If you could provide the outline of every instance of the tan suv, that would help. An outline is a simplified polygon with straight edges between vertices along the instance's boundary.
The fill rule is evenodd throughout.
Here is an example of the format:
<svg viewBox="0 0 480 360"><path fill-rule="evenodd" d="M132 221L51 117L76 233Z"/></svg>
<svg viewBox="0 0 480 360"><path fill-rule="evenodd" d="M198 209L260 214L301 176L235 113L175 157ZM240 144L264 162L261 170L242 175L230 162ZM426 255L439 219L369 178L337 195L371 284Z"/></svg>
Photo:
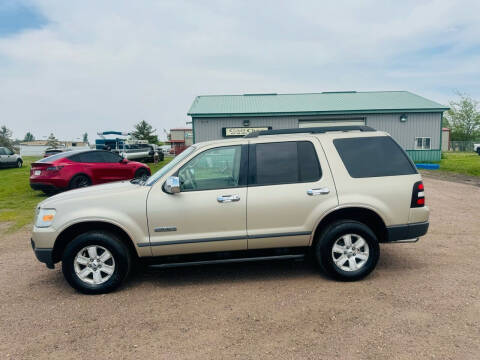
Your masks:
<svg viewBox="0 0 480 360"><path fill-rule="evenodd" d="M46 199L38 205L32 237L32 246L38 259L50 268L61 261L65 279L76 289L85 293L103 293L113 290L124 281L134 263L141 262L153 267L170 267L188 264L222 263L226 262L301 258L309 253L327 275L342 280L358 280L369 274L376 267L382 242L413 242L427 232L429 211L425 204L423 184L415 166L401 147L387 134L365 126L318 128L262 131L242 138L201 143L191 146L146 181L132 180L69 191Z"/></svg>

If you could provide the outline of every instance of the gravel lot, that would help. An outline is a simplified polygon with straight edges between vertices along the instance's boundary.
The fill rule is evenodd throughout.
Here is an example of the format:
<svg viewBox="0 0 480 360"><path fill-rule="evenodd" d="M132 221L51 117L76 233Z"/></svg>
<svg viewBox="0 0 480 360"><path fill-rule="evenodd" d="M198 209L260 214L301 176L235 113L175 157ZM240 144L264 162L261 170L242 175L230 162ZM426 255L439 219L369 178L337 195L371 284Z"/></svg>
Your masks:
<svg viewBox="0 0 480 360"><path fill-rule="evenodd" d="M112 294L100 296L87 296L76 293L66 284L59 269L52 271L37 262L30 247L28 231L2 236L0 240L0 359L53 359L84 358L107 359L193 358L340 359L480 359L480 191L478 187L435 179L427 178L425 182L428 205L432 208L429 234L416 244L382 245L380 261L376 271L364 281L353 283L340 283L329 280L307 263L298 262L228 265L154 271L135 276L120 290Z"/></svg>

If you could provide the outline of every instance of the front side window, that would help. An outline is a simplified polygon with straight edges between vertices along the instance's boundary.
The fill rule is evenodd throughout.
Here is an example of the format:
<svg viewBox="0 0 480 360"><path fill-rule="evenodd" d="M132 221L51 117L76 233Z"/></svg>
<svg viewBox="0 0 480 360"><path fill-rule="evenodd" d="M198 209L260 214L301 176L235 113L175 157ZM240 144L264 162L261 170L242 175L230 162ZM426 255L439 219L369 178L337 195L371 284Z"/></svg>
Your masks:
<svg viewBox="0 0 480 360"><path fill-rule="evenodd" d="M112 152L99 152L99 154L101 154L104 163L117 163L121 161L122 159L122 157Z"/></svg>
<svg viewBox="0 0 480 360"><path fill-rule="evenodd" d="M293 142L263 143L254 145L255 150L252 152L250 168L251 177L248 185L272 185L307 182L314 182L320 179L321 175L321 170L314 146L310 141L303 141Z"/></svg>
<svg viewBox="0 0 480 360"><path fill-rule="evenodd" d="M6 155L6 152L4 148L0 148L0 155Z"/></svg>
<svg viewBox="0 0 480 360"><path fill-rule="evenodd" d="M181 187L181 191L191 191L208 190L230 188L238 187L240 178L241 152L241 146L227 146L206 150L191 160L179 170L178 175Z"/></svg>
<svg viewBox="0 0 480 360"><path fill-rule="evenodd" d="M431 138L429 137L417 137L415 140L415 149L420 150L427 150L431 149Z"/></svg>

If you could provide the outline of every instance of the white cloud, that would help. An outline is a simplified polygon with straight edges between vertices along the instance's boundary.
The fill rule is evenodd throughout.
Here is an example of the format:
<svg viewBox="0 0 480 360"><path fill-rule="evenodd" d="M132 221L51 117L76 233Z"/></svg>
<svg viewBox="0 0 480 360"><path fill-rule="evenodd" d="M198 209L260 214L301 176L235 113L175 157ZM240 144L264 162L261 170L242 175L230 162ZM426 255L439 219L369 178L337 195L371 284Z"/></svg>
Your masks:
<svg viewBox="0 0 480 360"><path fill-rule="evenodd" d="M423 1L386 2L382 1L348 2L290 1L91 1L31 0L50 22L46 27L0 39L0 124L5 123L20 138L29 130L39 137L53 133L62 138L75 138L88 131L92 141L99 130L128 130L141 119L149 121L158 129L184 125L188 108L196 95L213 93L300 92L332 90L410 90L444 103L453 96L453 89L468 91L474 97L480 97L480 76L478 62L480 55L480 25L476 18L480 8L479 2Z"/></svg>

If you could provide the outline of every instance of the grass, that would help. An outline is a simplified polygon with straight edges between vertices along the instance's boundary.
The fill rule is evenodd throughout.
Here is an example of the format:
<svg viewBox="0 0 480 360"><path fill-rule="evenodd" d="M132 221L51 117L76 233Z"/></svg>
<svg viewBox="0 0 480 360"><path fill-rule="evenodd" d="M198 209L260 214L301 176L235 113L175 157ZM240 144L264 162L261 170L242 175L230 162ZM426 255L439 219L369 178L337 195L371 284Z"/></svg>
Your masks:
<svg viewBox="0 0 480 360"><path fill-rule="evenodd" d="M39 158L32 157L24 157L24 166L21 168L14 168L0 169L0 231L13 232L33 222L35 208L37 204L47 197L40 191L34 191L30 188L29 183L30 164ZM147 164L151 167L152 174L169 162L172 158L168 158L157 164Z"/></svg>
<svg viewBox="0 0 480 360"><path fill-rule="evenodd" d="M439 171L451 172L469 175L474 176L480 176L480 157L477 153L449 152L444 152L442 158L440 162L440 167Z"/></svg>

